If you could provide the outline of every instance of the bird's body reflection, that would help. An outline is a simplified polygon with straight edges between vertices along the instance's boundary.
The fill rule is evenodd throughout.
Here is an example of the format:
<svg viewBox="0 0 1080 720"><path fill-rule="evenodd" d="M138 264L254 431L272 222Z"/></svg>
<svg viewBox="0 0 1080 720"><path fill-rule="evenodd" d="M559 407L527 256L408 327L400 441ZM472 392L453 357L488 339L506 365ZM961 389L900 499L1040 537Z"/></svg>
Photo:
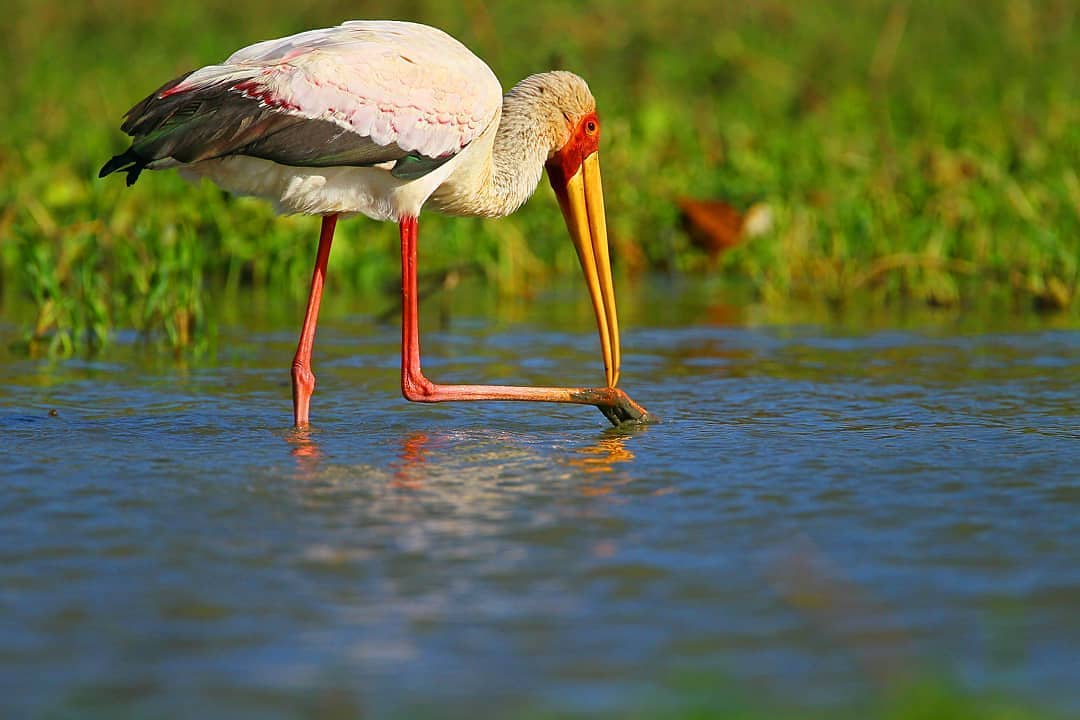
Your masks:
<svg viewBox="0 0 1080 720"><path fill-rule="evenodd" d="M358 480L376 477L393 489L412 491L431 489L450 480L465 495L472 482L489 479L501 487L532 486L531 477L543 477L550 483L552 466L565 469L558 477L570 480L577 478L582 479L581 492L586 495L607 495L633 480L629 471L635 456L626 443L634 435L603 433L594 442L578 447L563 448L538 445L535 437L524 437L502 431L493 434L485 431L409 432L398 438L396 456L380 468L376 465L355 466L351 469L335 466L330 462L309 428L294 429L286 435L298 480L307 481L354 476Z"/></svg>

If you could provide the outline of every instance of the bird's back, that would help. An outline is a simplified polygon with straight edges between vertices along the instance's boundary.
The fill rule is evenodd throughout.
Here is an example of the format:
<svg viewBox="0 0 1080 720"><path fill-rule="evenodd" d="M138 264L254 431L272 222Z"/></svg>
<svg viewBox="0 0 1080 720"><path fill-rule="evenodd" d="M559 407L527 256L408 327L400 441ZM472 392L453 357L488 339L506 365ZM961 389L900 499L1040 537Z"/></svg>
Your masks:
<svg viewBox="0 0 1080 720"><path fill-rule="evenodd" d="M132 147L104 166L101 172L127 171L131 183L144 167L197 162L232 155L245 155L296 167L369 166L393 161L402 166L401 173L420 175L455 155L480 135L498 115L502 90L491 69L462 44L439 29L412 23L385 21L354 21L332 28L313 30L256 44L237 51L221 64L203 67L168 83L131 109L122 128L133 137Z"/></svg>

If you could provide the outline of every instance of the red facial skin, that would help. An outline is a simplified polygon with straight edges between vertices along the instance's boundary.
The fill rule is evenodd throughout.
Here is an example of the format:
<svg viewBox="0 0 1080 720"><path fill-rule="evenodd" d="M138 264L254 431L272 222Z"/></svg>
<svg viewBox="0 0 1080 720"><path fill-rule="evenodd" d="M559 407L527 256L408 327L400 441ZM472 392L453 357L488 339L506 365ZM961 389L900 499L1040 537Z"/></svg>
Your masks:
<svg viewBox="0 0 1080 720"><path fill-rule="evenodd" d="M556 189L565 188L567 181L579 171L585 158L598 150L600 134L600 122L595 111L584 116L579 122L572 135L570 140L547 161L546 166L551 184Z"/></svg>

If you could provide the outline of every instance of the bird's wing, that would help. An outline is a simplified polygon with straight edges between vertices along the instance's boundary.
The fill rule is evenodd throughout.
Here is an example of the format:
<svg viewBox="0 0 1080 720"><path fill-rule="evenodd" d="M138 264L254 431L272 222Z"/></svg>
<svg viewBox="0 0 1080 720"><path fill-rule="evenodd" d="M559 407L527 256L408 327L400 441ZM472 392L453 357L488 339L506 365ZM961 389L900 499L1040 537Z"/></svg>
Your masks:
<svg viewBox="0 0 1080 720"><path fill-rule="evenodd" d="M230 154L244 154L299 166L370 165L410 158L408 172L451 158L485 130L501 108L501 88L491 69L460 43L438 29L409 23L356 21L256 44L236 52L222 64L204 67L164 85L129 111L122 129L135 138L131 149L106 164L102 171L128 170L130 182L146 164L167 158L187 163Z"/></svg>

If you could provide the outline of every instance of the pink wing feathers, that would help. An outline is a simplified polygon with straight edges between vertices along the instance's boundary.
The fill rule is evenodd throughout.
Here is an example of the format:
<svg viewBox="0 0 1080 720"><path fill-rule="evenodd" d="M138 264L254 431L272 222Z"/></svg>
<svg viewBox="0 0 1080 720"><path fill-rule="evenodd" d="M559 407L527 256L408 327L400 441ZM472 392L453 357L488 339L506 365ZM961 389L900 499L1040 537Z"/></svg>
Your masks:
<svg viewBox="0 0 1080 720"><path fill-rule="evenodd" d="M291 165L371 165L412 156L447 160L479 136L498 115L503 91L491 69L464 46L441 30L417 24L386 21L353 21L334 28L314 30L249 46L233 54L223 64L204 67L165 85L130 110L122 128L134 138L131 148L106 163L101 175L118 170L127 171L129 185L143 168L168 159L186 163L232 154L252 155Z"/></svg>
<svg viewBox="0 0 1080 720"><path fill-rule="evenodd" d="M501 87L492 70L455 39L435 28L402 22L353 21L334 28L310 31L253 45L234 53L224 64L201 68L164 93L161 97L227 83L237 92L262 103L308 119L329 121L383 146L394 144L403 150L434 158L456 153L485 130L501 106Z"/></svg>

